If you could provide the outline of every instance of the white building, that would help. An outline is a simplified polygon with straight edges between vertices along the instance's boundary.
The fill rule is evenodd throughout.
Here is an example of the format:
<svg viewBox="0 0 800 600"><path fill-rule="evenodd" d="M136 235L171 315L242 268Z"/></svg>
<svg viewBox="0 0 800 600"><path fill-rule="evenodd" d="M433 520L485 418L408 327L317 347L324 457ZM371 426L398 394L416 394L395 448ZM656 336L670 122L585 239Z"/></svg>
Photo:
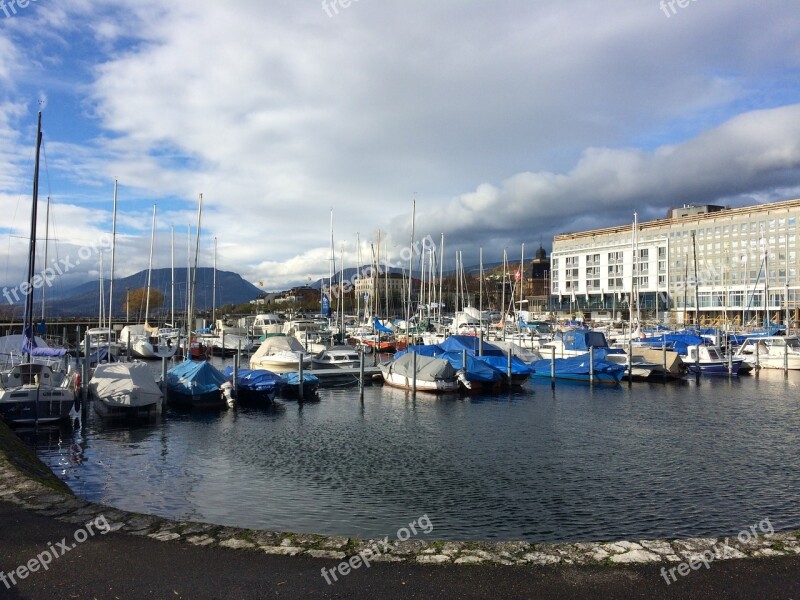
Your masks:
<svg viewBox="0 0 800 600"><path fill-rule="evenodd" d="M764 319L764 293L768 287L768 307L771 319L785 320L785 311L789 308L791 320L797 320L800 297L797 259L798 251L797 222L800 215L800 199L731 209L709 205L684 207L672 210L666 219L555 236L551 258L552 309L563 314L579 312L628 318L631 296L638 299L642 317L665 317L676 323L697 321L698 303L700 323L761 323Z"/></svg>

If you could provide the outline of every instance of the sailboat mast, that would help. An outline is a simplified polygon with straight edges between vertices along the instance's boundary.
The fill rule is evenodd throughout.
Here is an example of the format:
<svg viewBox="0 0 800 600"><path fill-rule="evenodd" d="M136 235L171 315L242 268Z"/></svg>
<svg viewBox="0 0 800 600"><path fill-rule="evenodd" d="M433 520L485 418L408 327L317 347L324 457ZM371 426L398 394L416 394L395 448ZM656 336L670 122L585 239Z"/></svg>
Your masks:
<svg viewBox="0 0 800 600"><path fill-rule="evenodd" d="M505 342L506 319L507 311L505 303L507 279L507 249L504 248L503 259L503 271L501 301L501 320L503 340Z"/></svg>
<svg viewBox="0 0 800 600"><path fill-rule="evenodd" d="M175 322L175 278L174 255L174 224L171 228L171 325L173 328L176 327Z"/></svg>
<svg viewBox="0 0 800 600"><path fill-rule="evenodd" d="M44 264L47 265L48 255L49 226L50 198L48 195L46 207L46 221L44 253ZM47 286L43 284L42 289L41 318L43 324L45 321L46 290Z"/></svg>
<svg viewBox="0 0 800 600"><path fill-rule="evenodd" d="M35 267L36 235L38 193L40 151L42 138L41 123L42 114L40 110L38 114L34 175L32 197L31 232L29 245L28 268L28 275L27 279L29 288L31 290ZM32 327L33 313L33 297L30 293L26 295L25 322L25 328ZM26 351L27 360L30 360L30 352ZM31 341L33 338L33 333L31 329Z"/></svg>
<svg viewBox="0 0 800 600"><path fill-rule="evenodd" d="M146 294L145 327L149 325L148 317L149 319L149 309L151 285L152 260L154 243L156 219L156 206L154 203L153 212L151 236L148 270Z"/></svg>
<svg viewBox="0 0 800 600"><path fill-rule="evenodd" d="M109 347L109 361L111 353L111 334L113 315L113 286L115 274L115 248L116 228L117 206L117 200L118 182L115 177L114 185L112 221L111 265L109 289L108 322L109 333L108 337Z"/></svg>
<svg viewBox="0 0 800 600"><path fill-rule="evenodd" d="M442 320L442 304L443 296L442 298L443 275L444 253L444 233L441 233L440 252L439 282L438 297L439 301L438 312L438 323L441 324Z"/></svg>
<svg viewBox="0 0 800 600"><path fill-rule="evenodd" d="M199 245L201 229L201 221L203 196L201 192L199 196L198 216L195 251L194 266L192 276L191 295L189 317L187 320L187 348L190 348L191 332L192 327L191 322L193 317L195 305L196 283L197 270L199 250ZM187 351L187 358L189 354Z"/></svg>
<svg viewBox="0 0 800 600"><path fill-rule="evenodd" d="M413 272L413 254L415 231L415 219L416 201L414 200L412 204L412 213L411 230L410 245L409 272L408 299L406 309L406 344L408 345L409 341L411 304L412 300Z"/></svg>
<svg viewBox="0 0 800 600"><path fill-rule="evenodd" d="M217 260L217 239L215 236L214 241L214 254L213 261L212 290L212 328L216 328L216 282Z"/></svg>

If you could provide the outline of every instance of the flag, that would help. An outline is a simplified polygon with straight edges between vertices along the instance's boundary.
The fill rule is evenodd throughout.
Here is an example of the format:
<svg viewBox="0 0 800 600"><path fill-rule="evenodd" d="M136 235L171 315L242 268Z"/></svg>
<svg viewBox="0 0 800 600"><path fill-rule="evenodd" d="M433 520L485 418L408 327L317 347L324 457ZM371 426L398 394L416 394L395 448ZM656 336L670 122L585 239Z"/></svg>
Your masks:
<svg viewBox="0 0 800 600"><path fill-rule="evenodd" d="M521 274L519 269L518 268L515 272L515 281L520 281L521 277Z"/></svg>

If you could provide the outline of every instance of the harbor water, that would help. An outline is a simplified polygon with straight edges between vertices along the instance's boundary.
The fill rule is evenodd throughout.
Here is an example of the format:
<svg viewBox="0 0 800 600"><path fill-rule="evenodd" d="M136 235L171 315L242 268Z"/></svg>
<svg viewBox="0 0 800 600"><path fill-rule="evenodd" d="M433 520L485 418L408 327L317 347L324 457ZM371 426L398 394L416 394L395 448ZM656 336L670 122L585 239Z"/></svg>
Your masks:
<svg viewBox="0 0 800 600"><path fill-rule="evenodd" d="M21 434L44 462L82 498L126 510L249 528L367 537L384 536L426 513L433 522L435 539L476 540L576 541L728 535L768 517L776 529L800 529L800 372L762 371L758 376L706 378L675 383L596 386L559 382L553 391L548 380L529 381L521 390L492 396L410 394L378 385L366 387L362 402L355 386L319 390L320 401L300 404L280 399L271 408L183 412L169 410L153 424L132 427L107 424L90 411L85 422L73 426Z"/></svg>

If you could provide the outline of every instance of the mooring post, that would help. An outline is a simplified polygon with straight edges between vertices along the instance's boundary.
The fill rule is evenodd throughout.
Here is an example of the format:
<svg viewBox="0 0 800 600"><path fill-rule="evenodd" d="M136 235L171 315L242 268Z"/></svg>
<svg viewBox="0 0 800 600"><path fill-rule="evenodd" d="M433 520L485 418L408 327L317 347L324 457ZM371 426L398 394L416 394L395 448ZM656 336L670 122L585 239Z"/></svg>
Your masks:
<svg viewBox="0 0 800 600"><path fill-rule="evenodd" d="M666 343L662 343L662 356L663 376L665 382L668 374L667 367L667 354Z"/></svg>
<svg viewBox="0 0 800 600"><path fill-rule="evenodd" d="M755 364L757 374L760 367L760 360L759 343L755 343Z"/></svg>
<svg viewBox="0 0 800 600"><path fill-rule="evenodd" d="M632 335L629 335L628 341L627 364L627 375L629 387L632 384ZM631 327L631 334L633 330Z"/></svg>
<svg viewBox="0 0 800 600"><path fill-rule="evenodd" d="M360 399L363 400L364 394L364 382L365 372L364 355L364 351L363 347L359 349L359 387Z"/></svg>
<svg viewBox="0 0 800 600"><path fill-rule="evenodd" d="M509 346L507 353L507 359L506 372L509 384L510 385L512 377L512 351Z"/></svg>
<svg viewBox="0 0 800 600"><path fill-rule="evenodd" d="M417 388L417 355L416 351L413 351L412 354L413 375L412 390L414 394L416 394Z"/></svg>
<svg viewBox="0 0 800 600"><path fill-rule="evenodd" d="M551 347L551 389L555 389L555 373L556 369L555 364L555 347Z"/></svg>
<svg viewBox="0 0 800 600"><path fill-rule="evenodd" d="M700 367L700 363L699 352L700 347L699 345L695 347L695 374L696 382L699 384L701 371Z"/></svg>
<svg viewBox="0 0 800 600"><path fill-rule="evenodd" d="M238 375L240 366L241 352L241 339L239 339L237 343L237 351L234 362L233 369L233 378L232 383L234 398L238 398Z"/></svg>
<svg viewBox="0 0 800 600"><path fill-rule="evenodd" d="M301 401L304 397L303 381L304 375L303 355L301 352L299 355L299 367L298 369L299 381L298 390L299 398Z"/></svg>
<svg viewBox="0 0 800 600"><path fill-rule="evenodd" d="M590 363L589 367L590 381L590 385L593 385L594 381L594 347L590 345L589 349L589 353ZM629 375L630 377L630 372Z"/></svg>

